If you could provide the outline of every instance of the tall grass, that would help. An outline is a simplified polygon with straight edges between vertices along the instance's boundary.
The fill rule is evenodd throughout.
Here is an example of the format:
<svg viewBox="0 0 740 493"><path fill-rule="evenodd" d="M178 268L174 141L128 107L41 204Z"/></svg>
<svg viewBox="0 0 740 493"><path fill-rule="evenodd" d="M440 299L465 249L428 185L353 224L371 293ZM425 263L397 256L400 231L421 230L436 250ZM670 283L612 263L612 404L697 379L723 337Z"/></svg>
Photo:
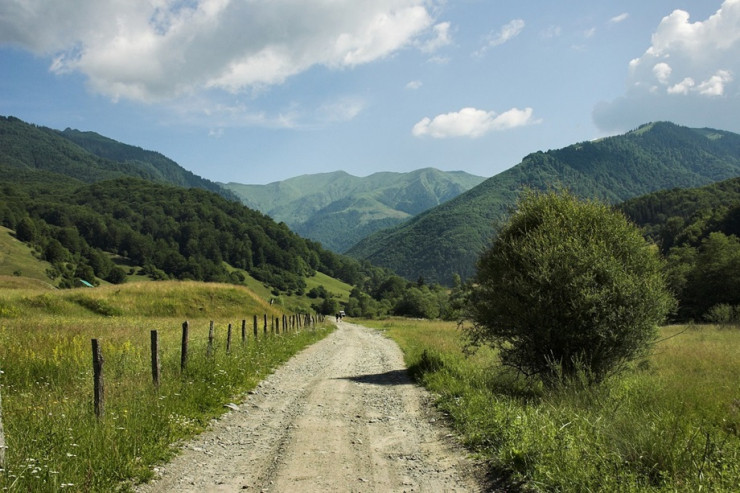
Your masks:
<svg viewBox="0 0 740 493"><path fill-rule="evenodd" d="M101 491L124 490L151 477L152 466L170 457L176 449L171 445L204 429L210 420L222 413L226 404L253 387L274 368L301 349L329 333L327 328L264 337L261 315L279 315L276 310L244 288L196 283L145 283L141 285L40 294L29 292L1 293L0 306L6 307L0 316L0 355L3 413L7 447L5 468L0 475L0 488L12 491ZM104 360L105 414L98 421L93 411L93 394L91 337L101 340ZM161 382L157 390L152 383L150 356L150 331L157 329L160 338ZM187 317L191 326L187 371L180 372L181 323ZM210 355L207 348L210 319L216 322L216 344ZM233 324L231 352L225 352L227 323ZM260 324L257 341L252 334L252 314L259 314ZM241 340L241 319L247 319L249 337L244 345Z"/></svg>
<svg viewBox="0 0 740 493"><path fill-rule="evenodd" d="M652 356L630 370L597 386L569 385L551 390L516 376L497 365L494 352L483 349L470 358L463 355L461 335L453 324L394 320L367 322L385 330L404 350L407 364L418 381L438 395L438 402L470 448L490 461L493 474L505 477L510 489L557 491L738 491L740 476L740 331L707 326L690 328L666 327L662 331L664 337L680 334L657 344Z"/></svg>

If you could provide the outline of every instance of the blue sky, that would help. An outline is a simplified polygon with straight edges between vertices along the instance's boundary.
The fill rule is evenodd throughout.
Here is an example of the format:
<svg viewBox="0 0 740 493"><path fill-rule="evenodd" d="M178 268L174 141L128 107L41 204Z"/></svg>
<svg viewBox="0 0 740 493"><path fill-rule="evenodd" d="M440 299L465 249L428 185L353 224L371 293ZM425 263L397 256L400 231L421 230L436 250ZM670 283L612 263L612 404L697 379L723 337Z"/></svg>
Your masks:
<svg viewBox="0 0 740 493"><path fill-rule="evenodd" d="M500 0L1 0L0 13L0 113L52 128L90 130L126 143L161 152L202 177L221 182L266 183L304 174L343 170L361 177L377 171L409 171L425 167L464 171L489 177L519 163L526 154L627 131L649 121L668 120L687 126L705 126L740 132L740 0L558 1Z"/></svg>

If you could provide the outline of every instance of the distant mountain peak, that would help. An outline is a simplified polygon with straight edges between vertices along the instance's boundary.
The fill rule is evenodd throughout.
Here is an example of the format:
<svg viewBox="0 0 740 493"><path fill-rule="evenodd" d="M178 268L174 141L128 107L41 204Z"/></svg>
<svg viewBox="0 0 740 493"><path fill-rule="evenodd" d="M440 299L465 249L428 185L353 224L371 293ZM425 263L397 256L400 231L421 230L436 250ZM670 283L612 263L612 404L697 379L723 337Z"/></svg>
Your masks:
<svg viewBox="0 0 740 493"><path fill-rule="evenodd" d="M226 188L239 195L244 204L257 209L279 221L285 222L297 233L320 242L329 249L340 252L357 242L361 238L378 230L398 223L423 211L453 198L486 179L462 172L446 172L433 168L423 168L409 172L377 172L364 177L357 177L343 171L304 175L265 185L225 184Z"/></svg>

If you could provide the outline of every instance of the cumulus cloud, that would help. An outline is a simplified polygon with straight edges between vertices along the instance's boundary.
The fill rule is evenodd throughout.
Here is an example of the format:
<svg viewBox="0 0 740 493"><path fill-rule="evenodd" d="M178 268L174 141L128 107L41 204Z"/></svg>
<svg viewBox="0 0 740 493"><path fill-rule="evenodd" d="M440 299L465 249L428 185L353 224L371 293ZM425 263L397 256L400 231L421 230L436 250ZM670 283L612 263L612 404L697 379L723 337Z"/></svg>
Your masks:
<svg viewBox="0 0 740 493"><path fill-rule="evenodd" d="M518 36L525 27L525 22L521 19L515 19L502 26L499 31L488 34L485 45L475 52L473 56L483 56L489 49L503 44Z"/></svg>
<svg viewBox="0 0 740 493"><path fill-rule="evenodd" d="M292 0L53 0L4 0L0 5L0 43L14 44L53 59L50 69L56 72L80 72L86 75L91 88L114 99L123 98L141 101L159 101L208 89L236 92L282 83L288 78L318 65L336 69L349 68L387 57L403 47L417 44L420 37L431 37L423 49L432 50L449 42L449 23L435 24L427 0L376 0L360 3L350 0L335 0L331 2L296 2Z"/></svg>
<svg viewBox="0 0 740 493"><path fill-rule="evenodd" d="M669 80L672 70L672 68L668 64L664 62L660 62L653 67L653 73L658 81L663 84L666 84Z"/></svg>
<svg viewBox="0 0 740 493"><path fill-rule="evenodd" d="M522 110L514 108L500 114L471 107L466 107L457 112L441 114L433 118L425 117L413 126L412 134L417 137L429 136L435 138L467 137L472 138L477 138L493 131L499 131L532 124L540 122L533 118L533 108L526 108Z"/></svg>
<svg viewBox="0 0 740 493"><path fill-rule="evenodd" d="M626 130L648 121L669 120L688 125L719 127L739 131L740 125L736 117L740 108L740 92L735 75L740 72L740 0L725 0L719 9L706 19L692 22L689 12L677 9L663 18L652 35L650 44L643 54L628 64L628 91L615 101L600 103L594 110L594 121L602 130L615 131Z"/></svg>
<svg viewBox="0 0 740 493"><path fill-rule="evenodd" d="M422 87L423 83L419 80L414 80L409 82L408 82L405 87L407 89L412 90L416 90Z"/></svg>

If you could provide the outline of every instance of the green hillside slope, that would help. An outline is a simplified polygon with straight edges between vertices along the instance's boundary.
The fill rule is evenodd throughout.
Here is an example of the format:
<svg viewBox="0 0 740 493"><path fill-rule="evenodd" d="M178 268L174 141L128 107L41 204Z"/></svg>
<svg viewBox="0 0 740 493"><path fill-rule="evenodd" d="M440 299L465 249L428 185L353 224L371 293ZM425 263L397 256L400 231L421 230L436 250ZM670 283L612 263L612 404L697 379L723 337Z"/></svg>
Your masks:
<svg viewBox="0 0 740 493"><path fill-rule="evenodd" d="M125 177L130 177L179 186L205 189L235 200L236 196L227 191L217 184L197 176L159 153L124 144L92 132L84 132L68 129L63 132L27 123L14 117L0 117L0 168L13 175L6 179L10 181L22 175L28 177L32 174L54 173L57 180L62 180L67 184L75 182L90 183Z"/></svg>
<svg viewBox="0 0 740 493"><path fill-rule="evenodd" d="M200 188L224 195L226 191L215 182L202 178L183 168L174 161L157 152L146 150L116 141L93 132L84 132L67 128L62 132L57 132L63 137L75 143L92 154L114 162L131 165L146 172L155 181L186 187ZM236 199L236 195L226 194L227 197Z"/></svg>
<svg viewBox="0 0 740 493"><path fill-rule="evenodd" d="M366 236L374 232L397 224L417 214L447 201L482 182L484 178L461 172L445 172L430 168L426 168L407 173L383 172L363 177L357 177L341 171L337 172L301 176L267 185L248 185L229 183L224 186L238 195L245 205L255 208L288 225L300 235L318 241L333 251L342 252Z"/></svg>
<svg viewBox="0 0 740 493"><path fill-rule="evenodd" d="M665 122L643 126L627 134L574 145L561 149L531 154L516 166L487 180L476 187L452 200L417 216L402 225L373 234L347 251L349 255L389 268L409 279L423 278L449 284L456 273L465 278L473 275L477 256L488 244L498 224L506 217L524 187L543 189L560 186L568 188L578 195L614 203L658 190L677 187L696 187L740 175L740 135L712 129L692 129Z"/></svg>

